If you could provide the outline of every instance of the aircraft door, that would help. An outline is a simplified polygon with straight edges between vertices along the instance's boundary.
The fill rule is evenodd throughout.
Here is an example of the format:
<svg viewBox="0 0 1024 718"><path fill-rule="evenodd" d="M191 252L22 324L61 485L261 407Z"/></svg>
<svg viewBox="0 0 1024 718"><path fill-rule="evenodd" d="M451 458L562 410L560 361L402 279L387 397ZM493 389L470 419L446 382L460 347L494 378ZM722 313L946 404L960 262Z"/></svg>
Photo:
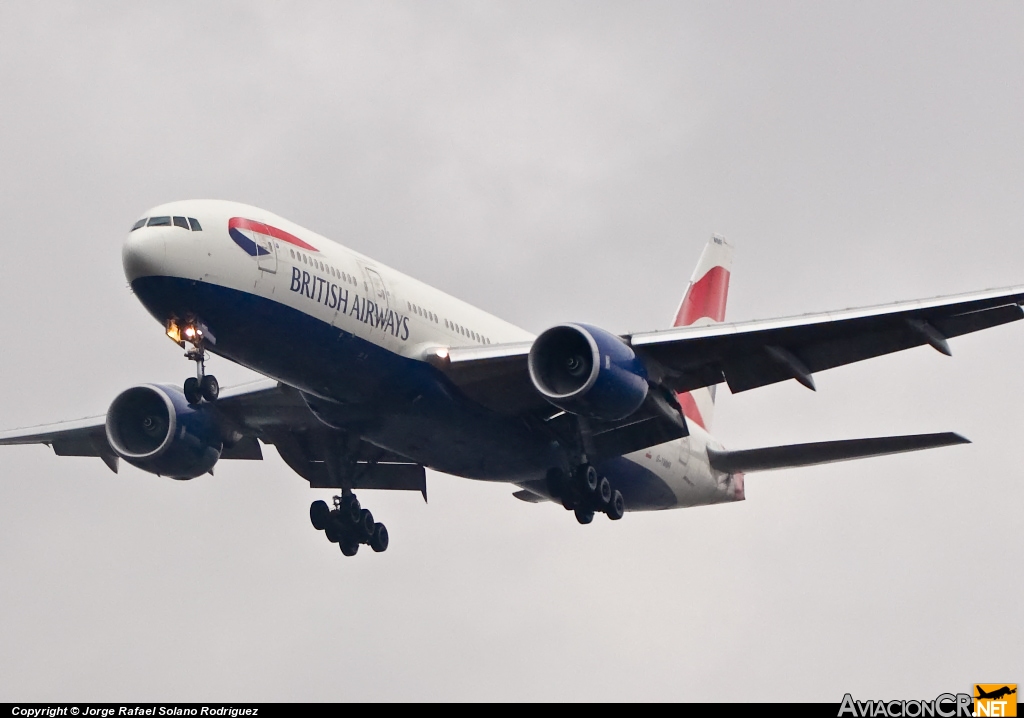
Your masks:
<svg viewBox="0 0 1024 718"><path fill-rule="evenodd" d="M382 309L390 309L390 294L380 275L373 269L365 267L365 271L370 281L371 288L373 295L373 301Z"/></svg>
<svg viewBox="0 0 1024 718"><path fill-rule="evenodd" d="M253 232L254 237L257 247L257 260L259 269L262 277L263 273L272 274L276 274L278 265L277 250L278 242L271 237L265 227L260 227L264 232L257 230Z"/></svg>
<svg viewBox="0 0 1024 718"><path fill-rule="evenodd" d="M391 308L391 294L381 275L374 269L360 262L365 279L364 285L368 295L368 299L376 309L371 309L373 316L368 322L370 331L379 330L383 333L378 341L382 341L387 346L396 334L395 315Z"/></svg>

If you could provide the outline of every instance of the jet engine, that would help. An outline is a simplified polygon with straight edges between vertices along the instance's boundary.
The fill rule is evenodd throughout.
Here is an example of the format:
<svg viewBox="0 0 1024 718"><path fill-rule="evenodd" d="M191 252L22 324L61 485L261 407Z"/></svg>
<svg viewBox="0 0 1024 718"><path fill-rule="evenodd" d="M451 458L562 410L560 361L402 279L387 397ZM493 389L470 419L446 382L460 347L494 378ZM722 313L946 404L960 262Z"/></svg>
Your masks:
<svg viewBox="0 0 1024 718"><path fill-rule="evenodd" d="M215 419L206 405L193 406L189 404L179 388L165 385L141 385L124 391L114 399L106 415L106 433L108 442L115 453L129 463L148 472L180 480L191 479L210 471L219 459L223 448L223 441Z"/></svg>
<svg viewBox="0 0 1024 718"><path fill-rule="evenodd" d="M622 339L604 330L581 324L563 324L548 329L535 340L528 357L528 368L534 386L552 404L570 413L601 420L617 420L629 416L643 404L648 392L647 372L642 362Z"/></svg>

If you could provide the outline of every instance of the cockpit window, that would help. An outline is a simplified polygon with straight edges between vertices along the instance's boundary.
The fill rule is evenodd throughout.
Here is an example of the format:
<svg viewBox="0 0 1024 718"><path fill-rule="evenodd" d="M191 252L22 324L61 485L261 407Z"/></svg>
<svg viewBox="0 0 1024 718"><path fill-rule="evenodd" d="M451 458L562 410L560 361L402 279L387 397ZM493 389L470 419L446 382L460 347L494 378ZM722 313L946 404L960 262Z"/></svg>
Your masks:
<svg viewBox="0 0 1024 718"><path fill-rule="evenodd" d="M202 231L202 228L199 222L194 218L189 217L188 220L192 231Z"/></svg>
<svg viewBox="0 0 1024 718"><path fill-rule="evenodd" d="M173 224L174 226L183 228L187 230L189 229L188 223L185 217L174 216L173 219Z"/></svg>
<svg viewBox="0 0 1024 718"><path fill-rule="evenodd" d="M171 216L161 216L159 217L154 217L150 218L148 222L148 226L171 226Z"/></svg>
<svg viewBox="0 0 1024 718"><path fill-rule="evenodd" d="M147 218L143 218L139 220L132 226L131 231L134 231L146 225Z"/></svg>

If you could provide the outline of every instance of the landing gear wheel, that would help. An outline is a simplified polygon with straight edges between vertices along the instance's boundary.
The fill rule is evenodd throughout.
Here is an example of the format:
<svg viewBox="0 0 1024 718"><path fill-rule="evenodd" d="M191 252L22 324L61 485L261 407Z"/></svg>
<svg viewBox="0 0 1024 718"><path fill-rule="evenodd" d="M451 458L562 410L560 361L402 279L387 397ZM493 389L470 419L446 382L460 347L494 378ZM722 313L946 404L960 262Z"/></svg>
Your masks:
<svg viewBox="0 0 1024 718"><path fill-rule="evenodd" d="M597 489L599 481L597 471L592 465L586 465L579 468L579 481L580 487L585 495L592 495Z"/></svg>
<svg viewBox="0 0 1024 718"><path fill-rule="evenodd" d="M200 403L202 396L199 380L195 377L190 377L184 381L183 391L186 399L189 404L196 404Z"/></svg>
<svg viewBox="0 0 1024 718"><path fill-rule="evenodd" d="M584 525L588 524L592 522L594 517L594 512L592 511L580 509L576 509L575 514L576 518L579 523Z"/></svg>
<svg viewBox="0 0 1024 718"><path fill-rule="evenodd" d="M311 523L316 530L322 530L326 529L330 520L330 510L326 502L320 500L312 503L309 511Z"/></svg>
<svg viewBox="0 0 1024 718"><path fill-rule="evenodd" d="M389 543L389 536L386 527L380 523L375 524L373 533L369 541L370 546L374 552L382 552L387 550Z"/></svg>
<svg viewBox="0 0 1024 718"><path fill-rule="evenodd" d="M325 534L328 540L332 543L340 543L344 538L344 533L337 525L335 521L330 521L325 528Z"/></svg>
<svg viewBox="0 0 1024 718"><path fill-rule="evenodd" d="M619 491L615 489L610 502L606 510L606 513L611 520L620 520L624 515L625 510L623 497Z"/></svg>
<svg viewBox="0 0 1024 718"><path fill-rule="evenodd" d="M341 510L348 513L348 517L352 524L357 524L361 521L362 512L361 505L353 493L348 496L342 498Z"/></svg>
<svg viewBox="0 0 1024 718"><path fill-rule="evenodd" d="M220 389L218 380L212 375L205 375L199 383L199 387L202 398L209 402L214 402L218 398Z"/></svg>
<svg viewBox="0 0 1024 718"><path fill-rule="evenodd" d="M362 508L360 520L358 527L362 538L368 541L374 534L376 527L372 514L369 510Z"/></svg>
<svg viewBox="0 0 1024 718"><path fill-rule="evenodd" d="M613 494L610 481L606 477L602 477L599 482L597 488L597 498L602 507L607 506L612 499Z"/></svg>
<svg viewBox="0 0 1024 718"><path fill-rule="evenodd" d="M359 542L354 539L347 538L342 540L339 544L342 554L348 557L357 555L359 547Z"/></svg>

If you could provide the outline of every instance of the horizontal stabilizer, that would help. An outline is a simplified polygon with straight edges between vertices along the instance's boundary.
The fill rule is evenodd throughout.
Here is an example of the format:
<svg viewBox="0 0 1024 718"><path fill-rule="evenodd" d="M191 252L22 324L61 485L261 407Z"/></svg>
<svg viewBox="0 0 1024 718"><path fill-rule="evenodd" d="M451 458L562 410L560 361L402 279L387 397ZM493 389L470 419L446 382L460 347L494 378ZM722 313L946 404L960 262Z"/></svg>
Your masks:
<svg viewBox="0 0 1024 718"><path fill-rule="evenodd" d="M798 444L737 451L716 451L708 448L708 456L713 469L727 473L764 471L813 465L970 443L968 439L956 433L941 433L871 438Z"/></svg>

